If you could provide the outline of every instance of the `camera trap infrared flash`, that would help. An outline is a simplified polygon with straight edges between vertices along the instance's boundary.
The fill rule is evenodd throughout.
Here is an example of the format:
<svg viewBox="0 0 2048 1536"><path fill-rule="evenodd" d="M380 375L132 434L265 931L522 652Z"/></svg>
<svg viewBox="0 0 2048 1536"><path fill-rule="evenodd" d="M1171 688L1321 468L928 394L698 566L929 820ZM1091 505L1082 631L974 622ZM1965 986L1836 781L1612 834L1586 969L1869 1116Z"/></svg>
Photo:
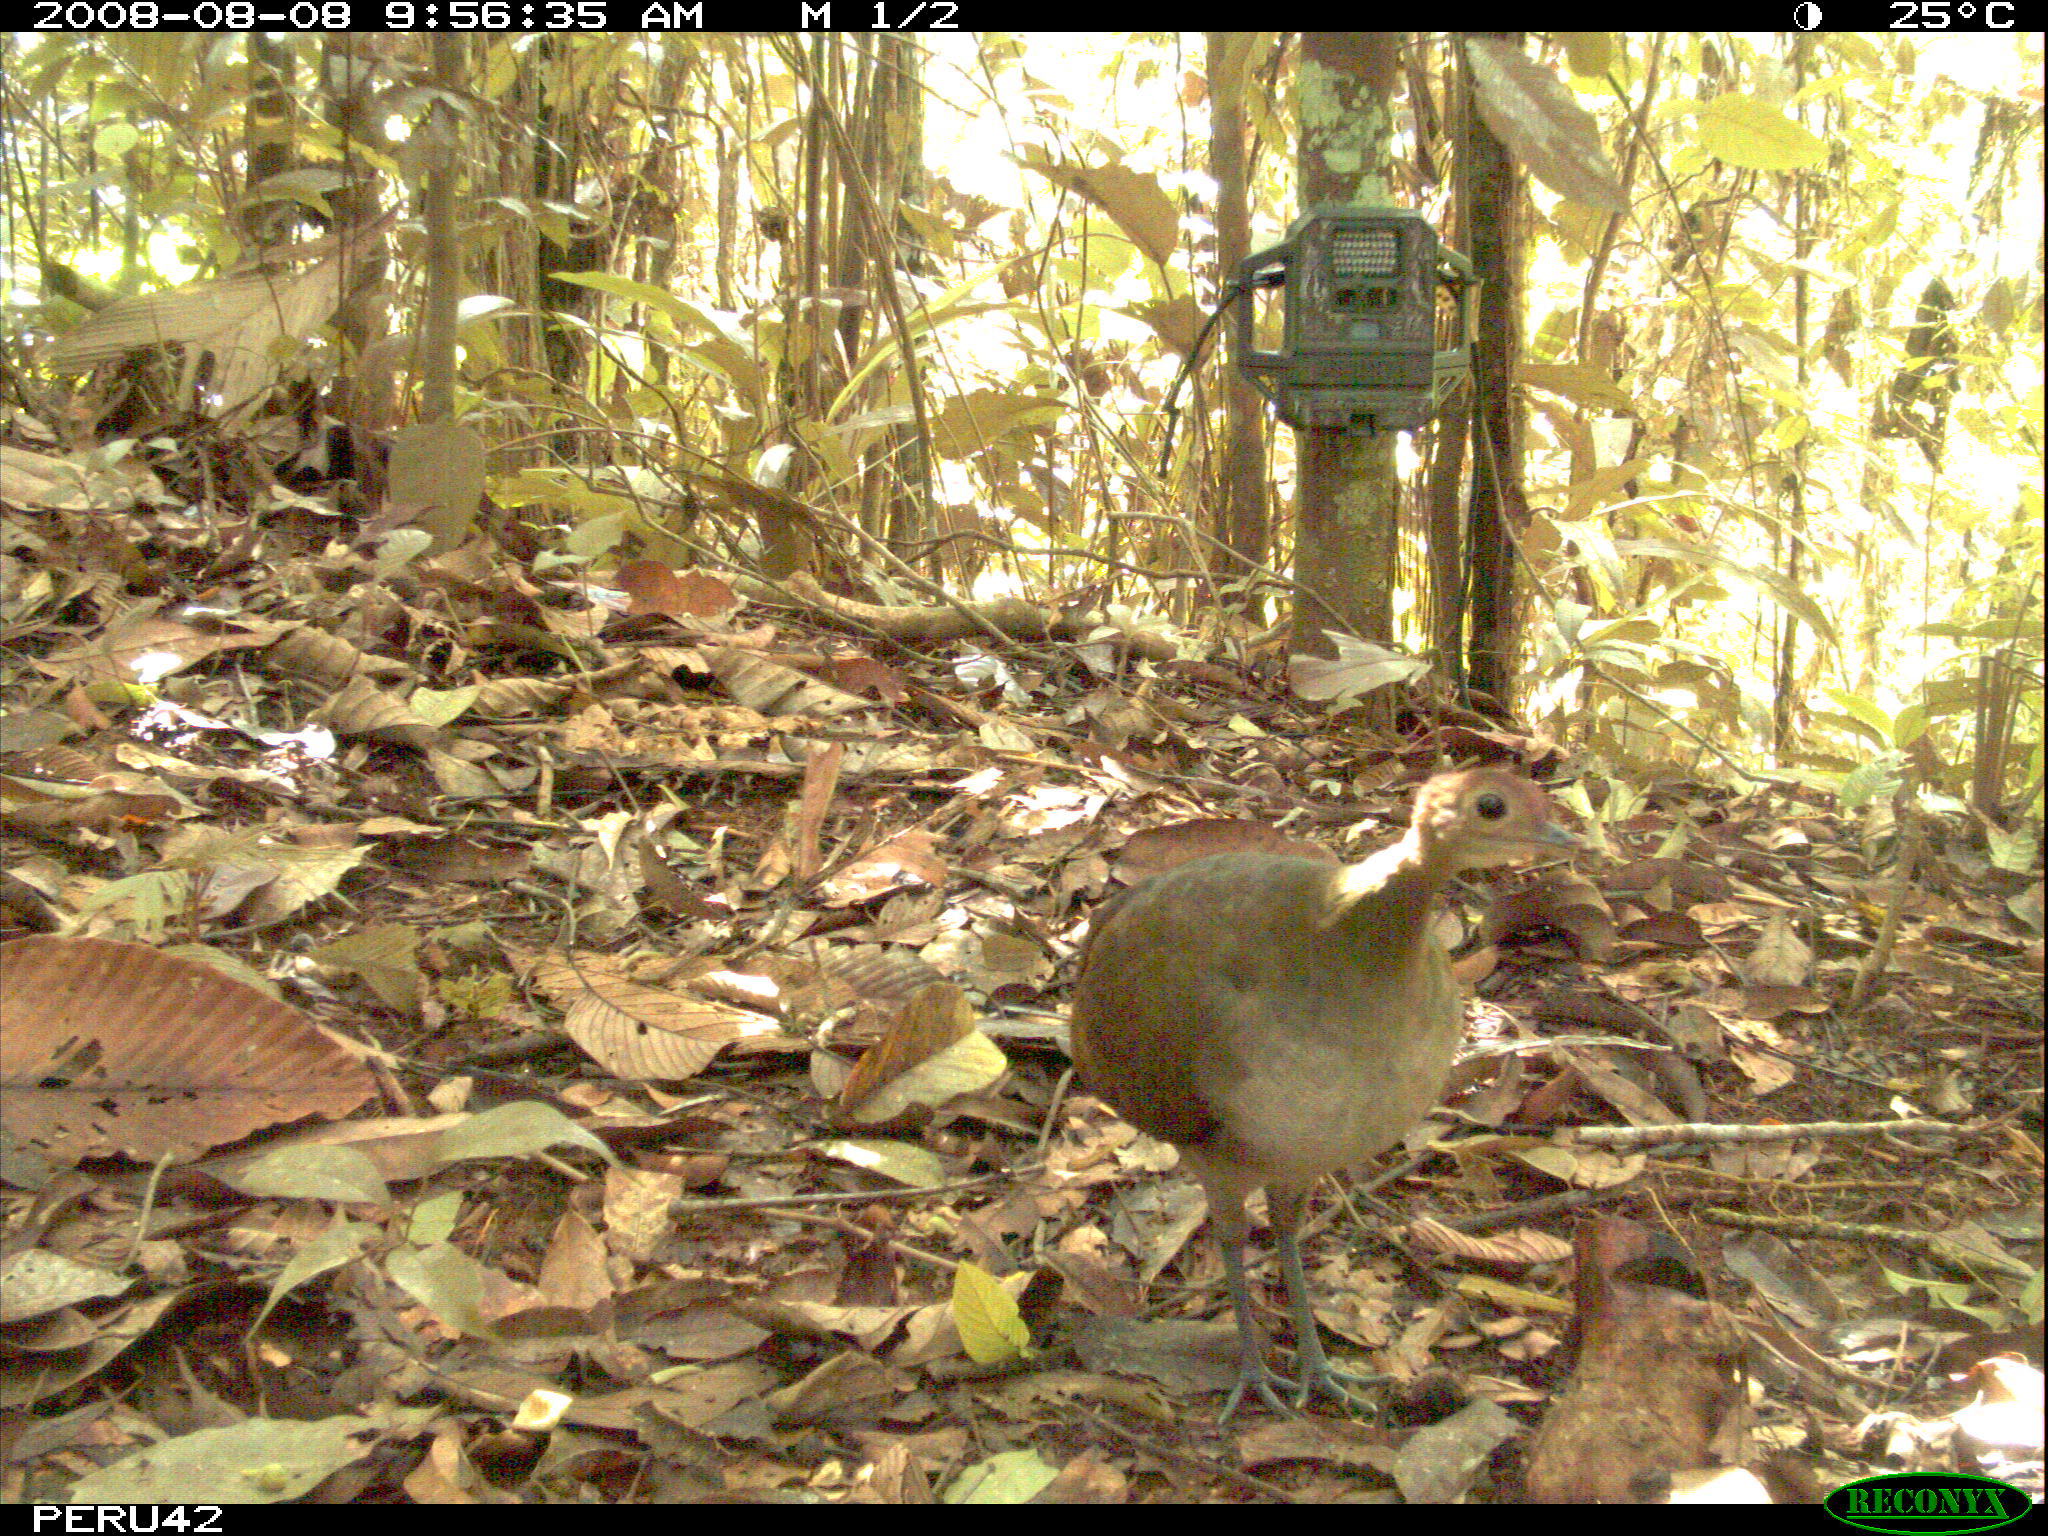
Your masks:
<svg viewBox="0 0 2048 1536"><path fill-rule="evenodd" d="M1441 389L1469 370L1475 320L1475 280L1468 260L1441 247L1431 225L1416 210L1362 205L1318 205L1296 220L1282 243L1250 256L1239 265L1235 343L1238 364L1287 425L1380 432L1419 428L1433 416ZM1252 289L1282 287L1283 345L1276 353L1255 350ZM1436 350L1436 287L1446 285L1454 302L1458 345L1447 351Z"/></svg>

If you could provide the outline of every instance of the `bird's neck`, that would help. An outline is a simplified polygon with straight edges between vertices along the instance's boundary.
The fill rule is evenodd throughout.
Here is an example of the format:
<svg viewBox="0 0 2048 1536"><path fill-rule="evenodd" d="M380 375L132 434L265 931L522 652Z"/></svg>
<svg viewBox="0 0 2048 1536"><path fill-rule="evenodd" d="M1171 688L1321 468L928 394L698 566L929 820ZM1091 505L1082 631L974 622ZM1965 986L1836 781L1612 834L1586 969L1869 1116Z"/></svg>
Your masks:
<svg viewBox="0 0 2048 1536"><path fill-rule="evenodd" d="M1329 909L1322 925L1328 928L1341 927L1357 936L1369 935L1378 943L1394 947L1415 942L1428 930L1434 898L1450 874L1441 861L1430 858L1412 835L1338 872L1331 887Z"/></svg>

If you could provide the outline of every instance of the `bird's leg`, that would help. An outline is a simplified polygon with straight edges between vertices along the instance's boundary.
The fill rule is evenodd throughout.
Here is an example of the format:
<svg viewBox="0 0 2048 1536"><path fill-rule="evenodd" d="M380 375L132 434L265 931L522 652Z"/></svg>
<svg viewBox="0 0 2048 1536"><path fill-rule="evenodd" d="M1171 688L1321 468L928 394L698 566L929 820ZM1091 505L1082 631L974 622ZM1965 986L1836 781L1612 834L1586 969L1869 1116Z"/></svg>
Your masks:
<svg viewBox="0 0 2048 1536"><path fill-rule="evenodd" d="M1300 1373L1296 1406L1305 1407L1318 1389L1348 1409L1371 1410L1371 1402L1350 1390L1350 1386L1368 1387L1387 1379L1383 1376L1363 1376L1334 1369L1328 1361L1309 1302L1307 1281L1296 1237L1304 1197L1278 1195L1269 1189L1268 1202L1276 1230L1276 1245L1293 1316Z"/></svg>
<svg viewBox="0 0 2048 1536"><path fill-rule="evenodd" d="M1281 1414L1290 1412L1275 1387L1290 1387L1294 1384L1271 1370L1265 1359L1265 1338L1253 1314L1244 1261L1244 1224L1241 1211L1236 1222L1217 1221L1228 1287L1235 1313L1240 1357L1238 1376L1218 1416L1219 1425L1228 1421L1248 1389L1255 1391L1262 1400Z"/></svg>

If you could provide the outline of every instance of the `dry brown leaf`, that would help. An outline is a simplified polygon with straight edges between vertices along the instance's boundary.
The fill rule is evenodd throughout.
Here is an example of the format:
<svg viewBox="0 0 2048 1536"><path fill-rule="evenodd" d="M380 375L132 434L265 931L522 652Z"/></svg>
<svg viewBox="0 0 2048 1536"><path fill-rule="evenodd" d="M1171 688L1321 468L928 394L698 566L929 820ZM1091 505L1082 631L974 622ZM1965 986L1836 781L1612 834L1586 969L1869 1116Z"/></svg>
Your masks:
<svg viewBox="0 0 2048 1536"><path fill-rule="evenodd" d="M53 794L26 781L0 776L0 813L7 825L28 831L52 831L72 827L94 830L138 827L171 818L182 808L180 799L170 794L153 794L124 791L94 791L83 794Z"/></svg>
<svg viewBox="0 0 2048 1536"><path fill-rule="evenodd" d="M765 1401L779 1423L817 1422L838 1411L876 1399L892 1399L908 1386L897 1371L857 1351L845 1351L821 1364L802 1379L767 1395Z"/></svg>
<svg viewBox="0 0 2048 1536"><path fill-rule="evenodd" d="M726 1045L745 1038L783 1034L777 1022L759 1014L720 1005L692 995L647 987L620 976L616 959L594 954L577 955L575 965L558 956L539 956L534 965L534 982L564 1009L564 1029L576 1043L612 1074L633 1080L686 1078L695 1075Z"/></svg>
<svg viewBox="0 0 2048 1536"><path fill-rule="evenodd" d="M1806 1015L1824 1015L1832 1011L1835 1005L1826 995L1809 987L1799 986L1752 985L1742 989L1741 1011L1745 1017L1768 1021L1775 1021L1789 1014Z"/></svg>
<svg viewBox="0 0 2048 1536"><path fill-rule="evenodd" d="M263 655L273 672L339 687L358 674L391 676L402 675L404 669L387 658L372 658L344 638L312 625L295 626L276 639Z"/></svg>
<svg viewBox="0 0 2048 1536"><path fill-rule="evenodd" d="M740 1360L677 1376L648 1396L647 1406L662 1417L693 1429L707 1425L742 1403L755 1401L780 1384L781 1376L773 1367L756 1360Z"/></svg>
<svg viewBox="0 0 2048 1536"><path fill-rule="evenodd" d="M134 457L115 463L104 462L105 455L62 457L33 452L16 442L10 442L6 455L0 459L0 498L11 508L68 510L73 511L114 510L164 499L168 496L158 476Z"/></svg>
<svg viewBox="0 0 2048 1536"><path fill-rule="evenodd" d="M147 947L108 940L35 936L0 944L0 1098L12 1136L64 1162L119 1153L147 1163L167 1155L183 1160L262 1128L315 1115L339 1119L373 1096L376 1084L366 1067L316 1028L304 1014L205 964L168 956Z"/></svg>
<svg viewBox="0 0 2048 1536"><path fill-rule="evenodd" d="M1655 912L1645 918L1622 925L1619 936L1625 940L1674 948L1700 949L1706 946L1705 934L1691 915L1677 912Z"/></svg>
<svg viewBox="0 0 2048 1536"><path fill-rule="evenodd" d="M482 719L506 719L540 717L560 705L574 693L570 686L540 679L519 677L486 680L479 688L471 713Z"/></svg>
<svg viewBox="0 0 2048 1536"><path fill-rule="evenodd" d="M615 584L631 598L628 614L660 614L671 617L715 619L724 617L739 608L741 600L726 581L697 570L677 570L657 560L637 559L620 562L614 576Z"/></svg>
<svg viewBox="0 0 2048 1536"><path fill-rule="evenodd" d="M840 1095L837 1111L841 1123L856 1123L872 1128L895 1123L901 1115L927 1119L932 1108L957 1094L983 1088L1002 1074L1006 1064L999 1049L977 1032L974 1008L957 986L941 982L922 989L902 1010L881 1039L860 1058Z"/></svg>
<svg viewBox="0 0 2048 1536"><path fill-rule="evenodd" d="M34 664L50 676L65 680L133 683L139 680L152 684L223 650L249 647L257 643L244 633L213 631L139 611L108 625L105 629L58 648Z"/></svg>
<svg viewBox="0 0 2048 1536"><path fill-rule="evenodd" d="M326 724L343 737L365 737L423 749L444 734L416 716L405 701L362 676L356 676L333 696L322 711Z"/></svg>
<svg viewBox="0 0 2048 1536"><path fill-rule="evenodd" d="M1551 928L1568 935L1579 958L1598 961L1610 956L1615 942L1615 925L1611 910L1597 887L1574 871L1557 872L1492 903L1481 927L1482 941L1490 944L1527 929Z"/></svg>
<svg viewBox="0 0 2048 1536"><path fill-rule="evenodd" d="M836 687L851 694L875 698L890 704L900 703L908 694L903 673L865 654L834 657L828 660L825 669Z"/></svg>
<svg viewBox="0 0 2048 1536"><path fill-rule="evenodd" d="M706 648L703 653L708 668L734 700L771 718L799 714L826 717L848 713L865 707L865 701L811 678L798 671L742 650Z"/></svg>
<svg viewBox="0 0 2048 1536"><path fill-rule="evenodd" d="M927 829L911 828L853 858L819 885L827 906L839 907L865 902L913 881L936 889L944 884L950 868L937 851L937 839Z"/></svg>
<svg viewBox="0 0 2048 1536"><path fill-rule="evenodd" d="M1561 1239L1527 1228L1481 1236L1460 1232L1432 1219L1419 1218L1408 1223L1406 1233L1409 1241L1434 1253L1506 1268L1523 1268L1538 1264L1560 1262L1571 1254L1571 1244Z"/></svg>
<svg viewBox="0 0 2048 1536"><path fill-rule="evenodd" d="M1767 920L1751 953L1745 978L1753 986L1800 987L1810 978L1813 964L1813 953L1798 937L1794 920L1789 914L1777 913Z"/></svg>
<svg viewBox="0 0 2048 1536"><path fill-rule="evenodd" d="M571 1209L559 1219L538 1276L537 1289L544 1304L588 1313L615 1293L606 1269L606 1247L602 1239L581 1214Z"/></svg>
<svg viewBox="0 0 2048 1536"><path fill-rule="evenodd" d="M815 878L821 866L820 834L824 821L832 806L846 749L844 742L831 742L813 751L807 762L790 832L793 849L793 877L806 883Z"/></svg>
<svg viewBox="0 0 2048 1536"><path fill-rule="evenodd" d="M682 1174L644 1169L608 1168L605 1173L603 1211L605 1235L612 1249L624 1257L644 1263L651 1262L675 1233L668 1207L688 1187Z"/></svg>
<svg viewBox="0 0 2048 1536"><path fill-rule="evenodd" d="M923 988L945 980L933 967L911 950L890 946L858 946L829 954L824 965L824 976L820 979L813 968L784 979L788 988L811 983L825 993L824 1000L835 1005L843 992L848 1000L856 999L879 1005L904 1005Z"/></svg>
<svg viewBox="0 0 2048 1536"><path fill-rule="evenodd" d="M1647 1089L1633 1082L1613 1065L1607 1053L1596 1049L1555 1046L1556 1055L1578 1073L1584 1087L1619 1111L1632 1126L1676 1124L1681 1118L1661 1102Z"/></svg>

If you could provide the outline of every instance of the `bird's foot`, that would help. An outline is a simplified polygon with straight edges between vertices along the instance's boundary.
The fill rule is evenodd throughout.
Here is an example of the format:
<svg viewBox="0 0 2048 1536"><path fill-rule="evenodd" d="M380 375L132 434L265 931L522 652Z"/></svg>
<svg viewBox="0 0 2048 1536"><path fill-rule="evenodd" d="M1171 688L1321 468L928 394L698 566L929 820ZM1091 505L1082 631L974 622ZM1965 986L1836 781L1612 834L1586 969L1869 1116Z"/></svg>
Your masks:
<svg viewBox="0 0 2048 1536"><path fill-rule="evenodd" d="M1303 1359L1295 1406L1304 1410L1318 1393L1332 1398L1343 1411L1374 1413L1377 1406L1373 1399L1352 1388L1373 1388L1390 1380L1386 1374L1362 1375L1333 1368L1319 1353L1316 1359Z"/></svg>
<svg viewBox="0 0 2048 1536"><path fill-rule="evenodd" d="M1248 1391L1253 1392L1270 1407L1283 1416L1291 1416L1293 1411L1281 1393L1296 1390L1297 1383L1268 1367L1263 1360L1247 1360L1242 1363L1237 1377L1218 1415L1218 1425L1228 1422Z"/></svg>
<svg viewBox="0 0 2048 1536"><path fill-rule="evenodd" d="M1270 1368L1262 1358L1242 1358L1237 1378L1218 1416L1218 1424L1227 1423L1249 1391L1277 1412L1287 1417L1307 1408L1318 1394L1333 1400L1342 1411L1370 1413L1377 1409L1373 1399L1357 1390L1379 1386L1392 1379L1385 1374L1363 1375L1336 1369L1319 1350L1300 1360L1301 1371L1298 1380Z"/></svg>

